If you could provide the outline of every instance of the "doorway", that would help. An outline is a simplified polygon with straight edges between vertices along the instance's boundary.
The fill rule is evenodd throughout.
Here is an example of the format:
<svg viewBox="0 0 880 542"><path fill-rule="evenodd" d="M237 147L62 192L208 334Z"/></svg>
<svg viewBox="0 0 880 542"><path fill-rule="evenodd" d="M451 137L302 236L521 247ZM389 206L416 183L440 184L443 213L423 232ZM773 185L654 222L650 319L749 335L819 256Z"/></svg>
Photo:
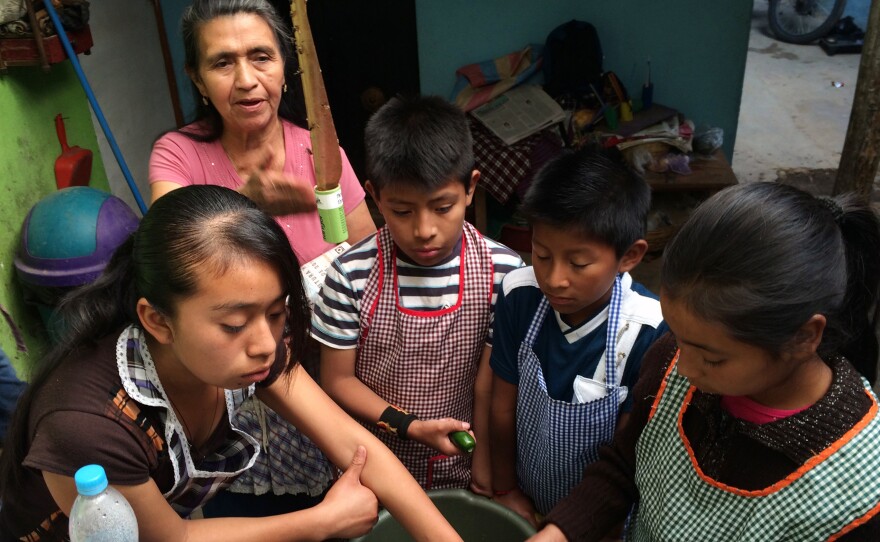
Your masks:
<svg viewBox="0 0 880 542"><path fill-rule="evenodd" d="M338 138L361 182L366 181L364 145L364 127L371 114L390 98L399 94L416 94L420 90L415 5L415 0L313 0L308 3L308 15ZM290 5L288 1L272 0L280 14L289 13Z"/></svg>

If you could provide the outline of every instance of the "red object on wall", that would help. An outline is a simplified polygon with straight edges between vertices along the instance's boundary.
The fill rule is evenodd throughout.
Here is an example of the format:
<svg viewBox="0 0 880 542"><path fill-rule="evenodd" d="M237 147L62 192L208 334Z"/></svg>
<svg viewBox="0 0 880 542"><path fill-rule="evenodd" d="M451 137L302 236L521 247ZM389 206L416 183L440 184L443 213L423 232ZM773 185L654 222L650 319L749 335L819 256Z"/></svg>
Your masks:
<svg viewBox="0 0 880 542"><path fill-rule="evenodd" d="M47 37L34 37L6 38L0 39L0 70L5 70L7 66L30 66L43 64L36 39L42 39L47 64L60 63L68 58L57 35ZM69 31L67 35L72 47L77 54L83 53L88 54L93 44L92 36L88 25L77 31Z"/></svg>
<svg viewBox="0 0 880 542"><path fill-rule="evenodd" d="M58 114L55 118L56 129L62 151L60 156L56 159L55 168L56 185L59 190L73 186L87 186L90 180L93 157L92 151L75 146L68 145L62 114Z"/></svg>

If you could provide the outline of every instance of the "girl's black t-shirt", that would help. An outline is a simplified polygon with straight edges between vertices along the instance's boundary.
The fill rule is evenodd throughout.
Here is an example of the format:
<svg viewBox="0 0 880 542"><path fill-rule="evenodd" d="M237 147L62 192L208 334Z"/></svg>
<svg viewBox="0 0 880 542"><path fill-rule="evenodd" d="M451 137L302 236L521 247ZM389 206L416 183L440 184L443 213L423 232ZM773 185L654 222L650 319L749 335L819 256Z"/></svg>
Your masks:
<svg viewBox="0 0 880 542"><path fill-rule="evenodd" d="M165 429L159 414L165 409L141 405L130 398L123 388L116 359L116 344L121 329L95 344L73 353L61 364L34 399L30 414L28 451L23 464L23 482L0 507L0 541L15 541L33 532L41 542L67 539L67 517L61 512L49 493L41 470L71 477L85 464L99 463L105 470L111 485L138 485L153 479L162 493L171 490L174 482L173 467L164 441ZM214 449L225 441L230 430L227 416L222 416L220 423L204 449Z"/></svg>

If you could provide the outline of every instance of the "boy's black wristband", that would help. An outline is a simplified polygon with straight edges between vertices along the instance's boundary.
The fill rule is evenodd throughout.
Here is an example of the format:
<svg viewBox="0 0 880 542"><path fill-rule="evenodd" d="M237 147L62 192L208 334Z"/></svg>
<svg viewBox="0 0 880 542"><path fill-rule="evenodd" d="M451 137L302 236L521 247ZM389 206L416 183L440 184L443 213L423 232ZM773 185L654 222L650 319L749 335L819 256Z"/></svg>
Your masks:
<svg viewBox="0 0 880 542"><path fill-rule="evenodd" d="M407 435L408 429L411 423L419 418L413 414L407 413L397 430L397 434L400 439L404 440L408 439Z"/></svg>
<svg viewBox="0 0 880 542"><path fill-rule="evenodd" d="M410 424L418 418L413 414L407 412L394 406L388 406L380 417L377 425L383 430L389 433L396 434L401 440L407 440L407 431Z"/></svg>

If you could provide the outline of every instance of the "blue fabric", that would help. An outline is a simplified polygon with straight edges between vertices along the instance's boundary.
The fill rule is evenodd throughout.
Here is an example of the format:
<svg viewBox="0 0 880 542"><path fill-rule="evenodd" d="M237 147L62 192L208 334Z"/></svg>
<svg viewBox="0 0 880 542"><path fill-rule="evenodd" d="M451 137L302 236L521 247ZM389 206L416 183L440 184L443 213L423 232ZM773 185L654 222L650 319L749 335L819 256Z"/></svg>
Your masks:
<svg viewBox="0 0 880 542"><path fill-rule="evenodd" d="M10 418L15 409L17 402L27 385L26 383L18 379L10 360L3 350L0 348L0 441L4 440L8 427Z"/></svg>
<svg viewBox="0 0 880 542"><path fill-rule="evenodd" d="M556 313L549 309L532 348L540 361L549 396L553 399L570 402L573 398L573 382L577 376L591 378L606 347L607 321L603 323L587 335L570 344L556 320ZM538 286L522 285L505 294L502 287L496 305L493 346L490 363L495 374L511 384L519 385L519 374L517 360L518 349L526 337L532 318L544 297ZM637 379L642 356L654 341L668 331L668 327L664 321L657 329L643 326L632 350L620 384L631 389ZM642 285L634 282L631 289L640 294L657 300L655 295ZM630 395L621 407L624 412L629 410L632 400ZM567 334L576 332L580 327L567 330ZM589 325L592 318L588 318L581 326Z"/></svg>
<svg viewBox="0 0 880 542"><path fill-rule="evenodd" d="M531 347L550 304L544 299L535 315L519 352L518 360L521 377L517 395L517 476L519 485L532 499L537 510L545 515L580 481L584 466L598 459L597 448L610 442L617 422L621 387L606 383L606 396L583 403L554 401L547 395L545 381L540 369L540 363ZM621 297L620 281L618 277L612 293L610 314L615 315L619 312ZM607 357L606 374L607 382L616 382L614 353ZM616 342L616 322L612 321L608 334L609 343Z"/></svg>
<svg viewBox="0 0 880 542"><path fill-rule="evenodd" d="M616 371L615 373L617 354L617 336L619 328L620 306L622 296L620 274L615 279L609 306L609 311L606 326L606 348L605 352L606 374L606 390L610 391L616 387ZM612 419L616 420L616 411L617 403L614 403L614 411Z"/></svg>
<svg viewBox="0 0 880 542"><path fill-rule="evenodd" d="M202 506L203 518L236 517L265 517L278 515L310 508L320 503L326 493L313 497L306 494L290 494L276 495L272 493L261 495L235 493L225 490L218 493L209 501Z"/></svg>

